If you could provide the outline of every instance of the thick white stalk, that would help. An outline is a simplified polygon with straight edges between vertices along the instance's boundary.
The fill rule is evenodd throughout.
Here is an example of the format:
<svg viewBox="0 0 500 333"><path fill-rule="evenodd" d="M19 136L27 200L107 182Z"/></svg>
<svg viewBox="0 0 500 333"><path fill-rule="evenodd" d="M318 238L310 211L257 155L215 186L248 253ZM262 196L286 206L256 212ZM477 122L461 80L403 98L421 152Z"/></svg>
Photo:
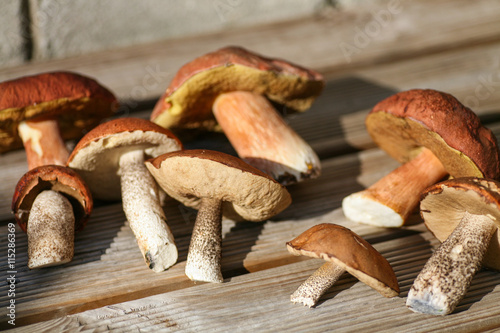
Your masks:
<svg viewBox="0 0 500 333"><path fill-rule="evenodd" d="M146 262L151 269L156 272L164 271L176 263L178 258L178 254L173 235L167 224L165 215L161 206L158 187L154 179L144 164L144 153L141 149L123 154L120 159L120 165L119 174L121 178L121 188L123 209L130 227L134 234L141 252Z"/></svg>

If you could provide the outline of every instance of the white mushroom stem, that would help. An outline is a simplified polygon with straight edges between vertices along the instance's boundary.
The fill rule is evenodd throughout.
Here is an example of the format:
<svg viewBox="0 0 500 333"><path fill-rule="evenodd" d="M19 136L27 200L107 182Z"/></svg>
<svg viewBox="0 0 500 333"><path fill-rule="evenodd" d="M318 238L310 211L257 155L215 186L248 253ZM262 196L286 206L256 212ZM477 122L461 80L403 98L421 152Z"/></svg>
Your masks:
<svg viewBox="0 0 500 333"><path fill-rule="evenodd" d="M186 263L185 272L189 279L194 281L213 282L219 283L224 281L221 271L222 216L222 201L217 199L203 198L197 216L193 230Z"/></svg>
<svg viewBox="0 0 500 333"><path fill-rule="evenodd" d="M217 121L241 159L275 178L279 182L286 185L301 181L308 178L314 178L320 175L321 169L319 158L313 150L283 119L267 99L260 95L243 91L220 94L213 105L213 112Z"/></svg>
<svg viewBox="0 0 500 333"><path fill-rule="evenodd" d="M19 124L18 127L19 134L23 142L25 149L28 165L30 170L38 166L51 164L56 165L64 165L69 157L69 153L60 134L58 123L56 120L45 120L36 122L24 121Z"/></svg>
<svg viewBox="0 0 500 333"><path fill-rule="evenodd" d="M464 217L449 237L441 244L428 261L416 279L408 294L406 305L413 311L433 315L446 315L452 312L465 295L476 272L480 269L482 260L487 249L491 238L497 229L495 223L488 217L484 215L475 215L466 212Z"/></svg>
<svg viewBox="0 0 500 333"><path fill-rule="evenodd" d="M306 306L311 307L315 306L320 298L340 277L345 272L344 268L332 262L327 261L319 268L303 283L297 289L291 296L291 301L294 303L301 303Z"/></svg>
<svg viewBox="0 0 500 333"><path fill-rule="evenodd" d="M352 221L383 227L400 227L405 223L417 206L420 200L420 194L429 186L437 182L444 177L447 173L439 159L428 148L423 148L422 152L413 159L397 168L368 188L364 190L350 195L343 199L342 206L345 216Z"/></svg>
<svg viewBox="0 0 500 333"><path fill-rule="evenodd" d="M75 220L72 206L68 199L56 191L42 191L35 199L30 212L27 225L28 247L28 267L31 269L63 264L72 260L74 253L74 240Z"/></svg>
<svg viewBox="0 0 500 333"><path fill-rule="evenodd" d="M121 157L119 163L119 174L121 178L121 186L123 210L129 223L129 225L135 236L139 247L149 268L156 272L160 272L165 270L175 264L178 258L178 253L173 236L167 224L165 215L161 206L158 187L154 179L147 169L144 163L144 152L141 150L136 150L125 153Z"/></svg>

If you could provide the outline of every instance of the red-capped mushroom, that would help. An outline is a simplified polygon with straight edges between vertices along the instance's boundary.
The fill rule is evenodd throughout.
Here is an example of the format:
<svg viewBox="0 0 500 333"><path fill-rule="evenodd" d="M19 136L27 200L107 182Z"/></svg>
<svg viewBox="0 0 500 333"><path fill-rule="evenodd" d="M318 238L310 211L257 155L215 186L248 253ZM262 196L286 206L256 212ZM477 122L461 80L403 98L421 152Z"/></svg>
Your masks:
<svg viewBox="0 0 500 333"><path fill-rule="evenodd" d="M319 73L298 66L282 60L266 58L239 47L226 47L211 53L206 54L184 65L179 71L155 107L151 116L151 120L167 128L181 127L186 128L204 127L209 129L220 126L240 157L248 163L269 174L283 184L291 184L305 179L319 176L321 169L320 161L312 149L283 119L268 100L285 105L289 111L303 111L309 108L324 86L324 79Z"/></svg>
<svg viewBox="0 0 500 333"><path fill-rule="evenodd" d="M398 93L378 103L366 117L366 127L374 142L392 157L404 164L365 190L350 195L343 200L342 207L347 218L354 221L384 227L399 227L405 224L418 204L421 192L429 186L441 180L448 174L454 177L485 177L494 179L500 177L500 154L496 139L492 132L482 125L477 115L449 94L433 90L415 89Z"/></svg>

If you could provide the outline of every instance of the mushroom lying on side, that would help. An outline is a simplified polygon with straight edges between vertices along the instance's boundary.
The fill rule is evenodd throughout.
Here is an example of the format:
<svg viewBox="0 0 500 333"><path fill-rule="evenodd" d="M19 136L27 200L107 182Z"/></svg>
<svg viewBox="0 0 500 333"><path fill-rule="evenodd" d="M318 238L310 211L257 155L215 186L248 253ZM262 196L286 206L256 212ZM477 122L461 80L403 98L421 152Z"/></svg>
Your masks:
<svg viewBox="0 0 500 333"><path fill-rule="evenodd" d="M182 144L171 132L147 120L134 118L119 118L102 124L96 127L82 138L74 149L68 160L68 166L77 171L87 183L91 190L94 197L103 200L117 200L122 199L123 209L130 226L135 235L139 247L148 266L155 272L161 272L175 264L178 257L178 253L173 236L166 222L166 218L162 209L157 185L144 164L145 159L155 157L168 152L183 149Z"/></svg>
<svg viewBox="0 0 500 333"><path fill-rule="evenodd" d="M146 162L147 167L158 183L168 195L188 206L199 210L196 219L189 248L185 272L192 281L223 282L221 270L222 214L236 220L263 221L277 214L286 208L291 202L291 198L286 188L264 173L236 157L215 151L203 150L185 150L165 154Z"/></svg>
<svg viewBox="0 0 500 333"><path fill-rule="evenodd" d="M483 265L496 270L500 270L500 235L497 231L500 226L500 182L479 178L463 178L449 180L433 185L422 194L421 213L427 227L442 243L428 261L416 279L408 294L407 305L412 311L434 315L446 315L452 312L465 295L475 274Z"/></svg>
<svg viewBox="0 0 500 333"><path fill-rule="evenodd" d="M311 307L315 306L320 298L340 277L346 271L377 291L385 297L396 297L400 292L396 276L391 266L385 258L365 240L350 230L339 225L324 223L315 226L307 230L291 241L286 243L289 252L295 255L302 255L327 260L324 264L309 277L291 296L291 302L296 303L301 303L306 306Z"/></svg>
<svg viewBox="0 0 500 333"><path fill-rule="evenodd" d="M236 47L226 47L211 53L206 54L184 65L179 71L155 107L151 116L151 120L167 128L181 127L186 128L195 128L202 127L211 129L216 127L216 120L238 154L244 161L269 174L284 185L319 176L321 169L319 158L309 145L294 131L286 123L267 99L286 106L289 111L303 111L309 108L324 87L324 80L319 73L303 68L282 60L265 58L242 48Z"/></svg>
<svg viewBox="0 0 500 333"><path fill-rule="evenodd" d="M484 127L477 116L451 95L439 91L414 89L396 94L378 103L368 115L366 119L366 127L373 140L392 157L404 164L365 190L350 195L343 200L342 207L347 218L354 221L384 227L401 227L419 204L420 194L427 187L439 181L448 174L454 177L480 177L496 179L500 176L500 155L496 139L490 130Z"/></svg>
<svg viewBox="0 0 500 333"><path fill-rule="evenodd" d="M62 264L70 261L73 257L74 247L74 233L83 227L92 210L92 198L83 180L74 172L64 167L69 154L63 140L78 138L104 118L112 115L117 105L117 101L111 92L92 79L75 73L65 72L52 72L6 81L0 84L0 153L24 145L30 171L19 180L13 197L12 208L16 219L22 230L27 232L28 240L28 267L35 268Z"/></svg>

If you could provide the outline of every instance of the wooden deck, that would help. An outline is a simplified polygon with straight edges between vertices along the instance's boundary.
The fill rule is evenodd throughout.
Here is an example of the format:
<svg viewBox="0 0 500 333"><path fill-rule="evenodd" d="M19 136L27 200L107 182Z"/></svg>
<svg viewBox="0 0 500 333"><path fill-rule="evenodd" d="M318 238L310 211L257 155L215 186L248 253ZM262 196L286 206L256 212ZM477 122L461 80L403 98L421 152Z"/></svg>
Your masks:
<svg viewBox="0 0 500 333"><path fill-rule="evenodd" d="M164 208L179 249L179 262L166 272L154 273L146 267L121 209L121 203L97 203L87 228L77 235L74 260L67 265L30 271L27 267L27 238L18 227L15 233L16 260L14 270L7 265L8 224L15 222L9 208L16 182L27 170L24 152L20 150L0 155L0 282L0 328L21 332L99 332L111 330L127 332L157 331L212 332L319 332L326 331L443 332L500 331L500 273L483 270L476 275L469 291L454 313L445 317L434 317L410 312L405 305L407 293L413 281L438 243L425 228L416 213L412 225L399 229L384 229L354 223L344 219L340 206L342 198L371 184L398 165L372 143L364 127L364 116L376 102L398 91L413 88L431 88L449 92L473 109L496 135L500 135L500 3L496 1L442 1L401 1L399 10L389 15L386 23L375 18L375 14L388 8L377 7L341 12L326 9L321 16L264 27L147 45L75 58L30 65L0 71L0 81L27 74L53 70L73 70L95 77L118 95L123 105L118 116L148 117L152 107L179 67L193 58L226 45L240 45L260 53L284 58L320 71L327 79L326 90L307 113L286 115L286 120L315 150L322 160L323 172L320 178L288 187L294 201L289 208L271 220L259 223L223 221L223 273L225 280L223 284L192 283L183 273L195 212L170 199ZM395 270L401 289L400 297L386 299L346 273L313 309L290 303L289 296L322 262L296 257L287 252L285 243L309 227L323 222L342 224L361 235L387 258ZM186 147L214 149L233 153L223 134L199 134L183 138ZM364 44L356 43L360 29L376 26L381 27ZM15 327L8 323L7 308L11 299L15 299ZM16 277L15 298L8 296L10 286L7 280L12 273ZM339 45L356 46L356 51L347 57Z"/></svg>

